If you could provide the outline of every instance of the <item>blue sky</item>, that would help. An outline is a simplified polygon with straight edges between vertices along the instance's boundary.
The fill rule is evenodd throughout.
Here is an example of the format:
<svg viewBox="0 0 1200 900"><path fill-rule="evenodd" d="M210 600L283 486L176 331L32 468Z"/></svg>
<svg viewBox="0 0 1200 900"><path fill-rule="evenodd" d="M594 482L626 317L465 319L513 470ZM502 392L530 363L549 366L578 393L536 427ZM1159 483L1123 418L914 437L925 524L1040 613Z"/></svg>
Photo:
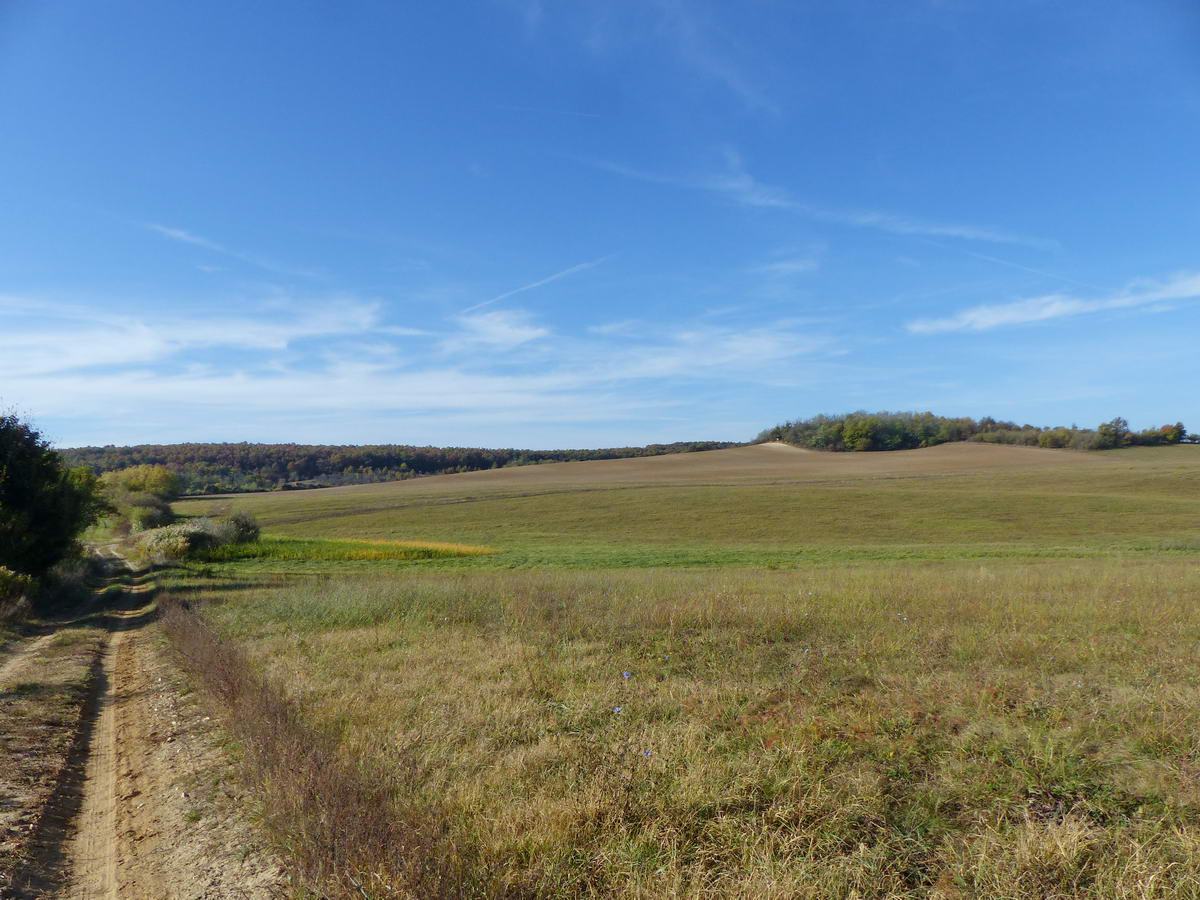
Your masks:
<svg viewBox="0 0 1200 900"><path fill-rule="evenodd" d="M1092 424L1122 414L1138 428L1180 419L1200 430L1196 371L1200 356L1200 8L1172 0L909 0L903 3L676 0L519 0L439 3L7 1L0 14L0 406L30 415L57 444L238 440L547 447L618 445L693 439L745 439L784 419L856 409L917 409L1046 424Z"/></svg>

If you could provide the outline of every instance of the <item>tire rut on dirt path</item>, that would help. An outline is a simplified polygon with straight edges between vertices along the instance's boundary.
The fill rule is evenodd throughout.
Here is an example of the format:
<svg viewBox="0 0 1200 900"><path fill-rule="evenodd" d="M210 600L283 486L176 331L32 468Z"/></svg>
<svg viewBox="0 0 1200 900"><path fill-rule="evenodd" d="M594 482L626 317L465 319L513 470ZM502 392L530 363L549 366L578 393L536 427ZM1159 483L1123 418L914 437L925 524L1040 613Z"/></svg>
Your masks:
<svg viewBox="0 0 1200 900"><path fill-rule="evenodd" d="M116 900L119 896L117 878L116 775L116 666L124 632L119 625L114 630L103 658L97 685L99 692L95 720L82 787L82 802L76 822L76 833L67 845L65 855L70 874L70 885L63 896L83 900Z"/></svg>
<svg viewBox="0 0 1200 900"><path fill-rule="evenodd" d="M119 558L110 559L109 577L95 595L111 602L115 586L117 603L93 620L108 633L94 660L72 746L57 774L55 786L39 815L33 841L31 863L23 878L18 879L16 896L25 897L103 900L146 895L126 893L118 882L117 773L117 718L119 699L119 664L126 634L152 621L151 585L130 583L128 566ZM20 677L27 670L32 674L43 661L41 651L73 624L67 621L64 627L27 643L2 669L6 678Z"/></svg>
<svg viewBox="0 0 1200 900"><path fill-rule="evenodd" d="M197 700L181 691L180 676L155 624L154 584L146 572L135 574L116 556L104 587L97 591L98 606L85 615L91 644L75 656L75 705L60 726L58 755L41 765L45 786L40 796L24 798L29 839L10 854L19 868L6 870L0 857L0 897L40 900L261 900L283 896L285 876L272 855L266 851L244 816L245 799L231 780L231 769L219 743L222 738ZM79 619L62 622L56 631L24 641L0 661L0 685L44 680L48 656L79 644ZM27 716L46 716L46 710L31 706ZM8 761L0 751L0 772Z"/></svg>
<svg viewBox="0 0 1200 900"><path fill-rule="evenodd" d="M101 660L96 685L97 694L91 735L82 780L79 786L80 800L73 833L64 843L62 874L66 887L57 896L74 900L117 900L121 898L151 898L157 894L121 876L122 840L136 835L122 824L122 786L119 768L122 705L128 699L124 681L133 630L141 628L155 617L149 602L153 590L148 583L124 587L124 602L108 615L110 636ZM117 564L124 570L124 561L117 559Z"/></svg>

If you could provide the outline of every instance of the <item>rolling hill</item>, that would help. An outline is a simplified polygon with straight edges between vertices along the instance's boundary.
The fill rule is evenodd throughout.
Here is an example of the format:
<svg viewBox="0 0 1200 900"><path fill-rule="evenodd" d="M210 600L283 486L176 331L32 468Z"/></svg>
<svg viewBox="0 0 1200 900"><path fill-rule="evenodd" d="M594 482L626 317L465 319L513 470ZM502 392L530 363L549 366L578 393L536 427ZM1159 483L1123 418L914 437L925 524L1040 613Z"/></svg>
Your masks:
<svg viewBox="0 0 1200 900"><path fill-rule="evenodd" d="M307 492L205 497L177 504L182 513L195 515L235 507L256 514L268 534L285 537L455 541L492 546L501 552L468 564L491 566L583 566L726 565L800 562L813 559L1086 556L1188 547L1200 532L1200 498L1194 488L1200 471L1200 448L1194 445L1123 450L1094 454L958 442L927 449L878 454L829 454L774 443L659 457L545 464Z"/></svg>

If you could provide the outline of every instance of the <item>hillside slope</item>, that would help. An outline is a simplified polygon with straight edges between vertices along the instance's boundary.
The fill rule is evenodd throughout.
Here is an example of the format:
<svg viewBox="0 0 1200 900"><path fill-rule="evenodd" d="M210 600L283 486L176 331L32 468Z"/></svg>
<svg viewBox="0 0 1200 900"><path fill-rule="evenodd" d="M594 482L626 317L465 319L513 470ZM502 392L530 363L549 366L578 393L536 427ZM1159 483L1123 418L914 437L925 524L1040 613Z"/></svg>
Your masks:
<svg viewBox="0 0 1200 900"><path fill-rule="evenodd" d="M775 560L899 557L1093 555L1169 546L1186 551L1200 536L1200 498L1194 488L1200 472L1200 446L1142 448L1098 454L975 444L951 444L923 450L873 454L827 454L771 444L666 457L567 463L433 477L413 481L306 492L215 497L178 504L184 514L202 514L238 507L256 514L270 535L313 538L456 541L495 547L499 554L461 565L564 565L751 564Z"/></svg>
<svg viewBox="0 0 1200 900"><path fill-rule="evenodd" d="M916 450L881 453L830 453L808 450L781 443L765 443L720 450L649 457L553 463L434 476L407 481L326 489L319 494L322 498L369 495L375 497L468 491L483 487L520 490L550 485L588 487L606 485L669 482L683 483L803 480L828 476L844 477L903 474L945 474L964 470L1064 468L1078 468L1105 464L1107 459L1088 454L1013 446L963 442ZM294 503L295 497L272 498L272 503Z"/></svg>

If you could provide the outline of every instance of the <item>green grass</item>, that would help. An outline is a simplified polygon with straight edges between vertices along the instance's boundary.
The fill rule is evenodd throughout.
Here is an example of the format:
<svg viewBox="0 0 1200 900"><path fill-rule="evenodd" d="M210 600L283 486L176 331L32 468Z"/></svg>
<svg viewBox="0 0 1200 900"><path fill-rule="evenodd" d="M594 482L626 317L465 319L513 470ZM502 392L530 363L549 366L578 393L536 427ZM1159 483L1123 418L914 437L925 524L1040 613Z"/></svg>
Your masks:
<svg viewBox="0 0 1200 900"><path fill-rule="evenodd" d="M518 477L485 485L443 478L338 490L244 496L228 502L257 514L269 535L298 538L462 542L495 548L494 556L448 562L449 568L593 568L784 565L859 560L954 559L1057 556L1077 558L1152 553L1170 545L1185 553L1200 547L1200 496L1193 486L1200 471L1200 446L1071 455L1079 466L1045 466L1036 451L1028 468L917 471L903 475L804 475L766 485L750 473L732 472L722 484L688 483L597 484L580 475L576 484L529 484ZM212 512L214 500L178 504L185 514Z"/></svg>
<svg viewBox="0 0 1200 900"><path fill-rule="evenodd" d="M173 572L170 590L212 599L204 613L361 770L385 773L400 812L422 833L434 830L469 894L555 897L1184 898L1200 897L1200 616L1199 452L1191 447L1072 456L1073 465L803 477L766 484L740 470L691 482L600 485L582 476L574 486L444 479L360 489L244 498L268 529L263 547L293 548ZM421 559L331 558L333 540L458 541L495 548L495 554ZM215 501L193 501L188 512L210 510Z"/></svg>

